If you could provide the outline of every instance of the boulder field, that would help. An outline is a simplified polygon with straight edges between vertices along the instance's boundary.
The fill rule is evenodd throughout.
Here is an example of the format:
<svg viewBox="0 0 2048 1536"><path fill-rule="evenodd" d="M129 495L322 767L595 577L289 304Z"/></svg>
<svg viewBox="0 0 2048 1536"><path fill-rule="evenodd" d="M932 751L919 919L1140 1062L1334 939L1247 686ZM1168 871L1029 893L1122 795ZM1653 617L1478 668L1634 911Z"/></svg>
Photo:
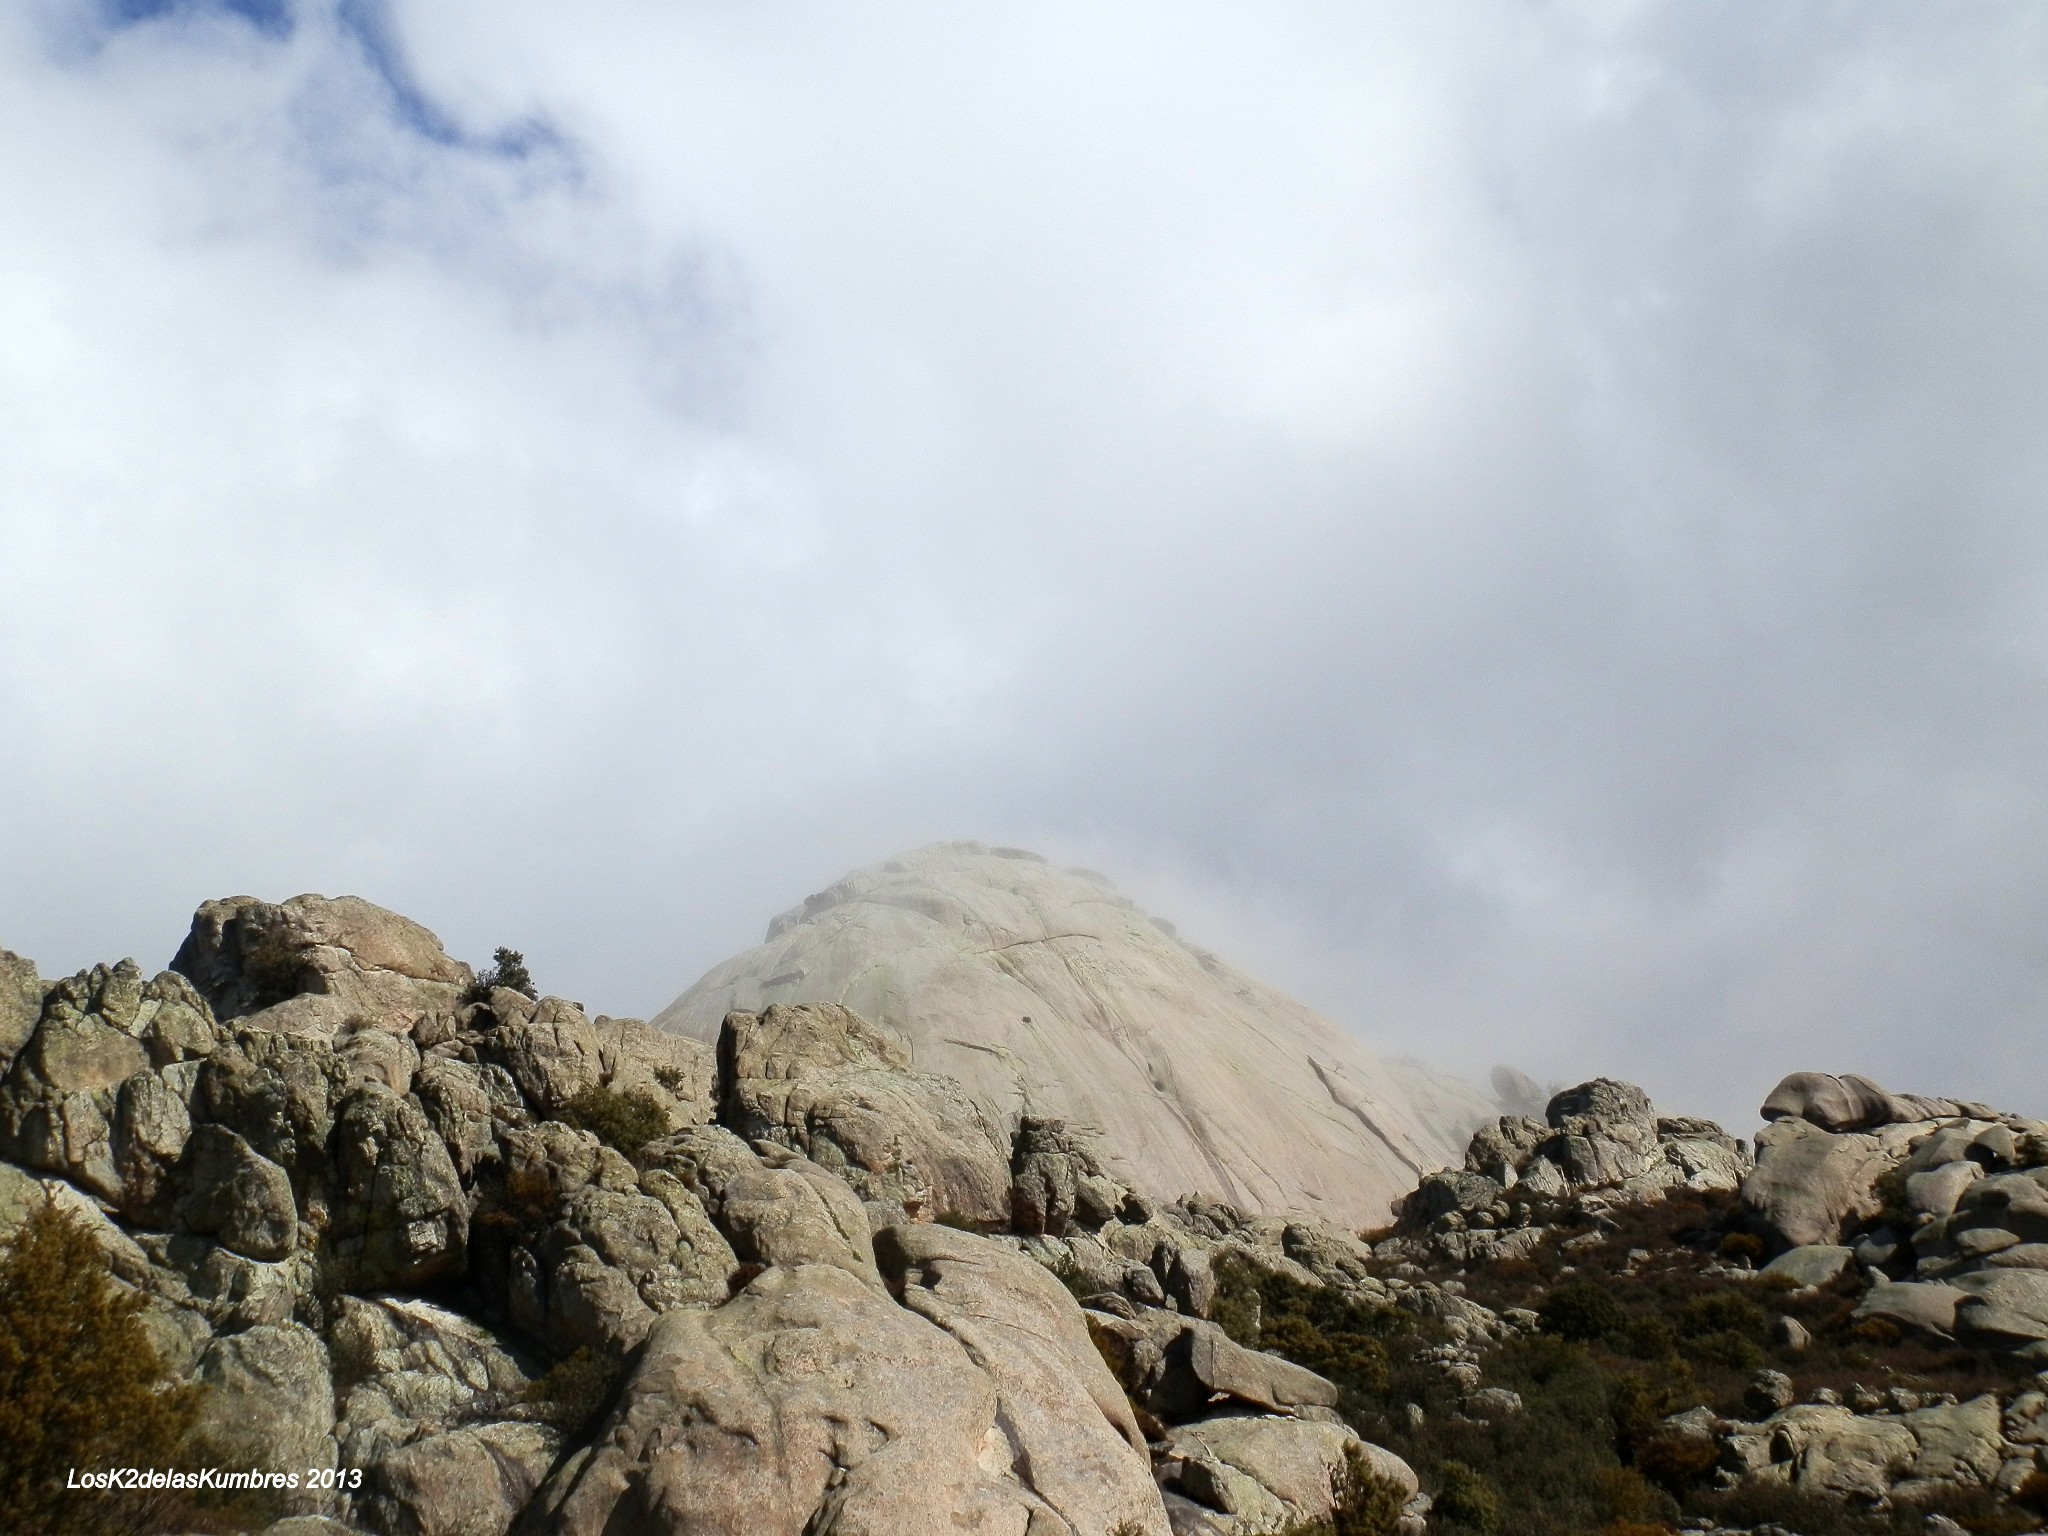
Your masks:
<svg viewBox="0 0 2048 1536"><path fill-rule="evenodd" d="M1170 1501L1245 1536L1327 1517L1353 1464L1384 1468L1406 1502L1419 1500L1415 1474L1336 1418L1337 1388L1311 1371L1233 1341L1213 1322L1212 1221L1131 1188L1056 1118L995 1121L953 1080L918 1070L900 1037L836 1004L731 1013L713 1044L480 982L421 926L354 898L299 897L278 905L240 897L202 907L172 969L148 978L129 960L46 983L24 959L0 950L0 1239L52 1200L92 1227L114 1280L142 1297L147 1334L170 1376L204 1384L204 1454L362 1472L360 1488L295 1494L275 1536L354 1531L410 1536L596 1533L1168 1536ZM1348 1232L1315 1230L1332 1252L1365 1253Z"/></svg>
<svg viewBox="0 0 2048 1536"><path fill-rule="evenodd" d="M122 962L52 982L0 950L0 1242L53 1202L95 1233L109 1276L134 1297L166 1377L201 1384L200 1453L361 1474L354 1487L303 1490L266 1517L269 1536L937 1536L1302 1536L1309 1532L1603 1531L2033 1530L2048 1482L2048 1125L1969 1102L1891 1094L1862 1078L1795 1073L1770 1094L1753 1141L1657 1108L1633 1085L1599 1078L1487 1119L1365 1222L1327 1220L1328 1199L1274 1208L1133 1177L1144 1163L1043 1095L988 1096L933 1065L904 1031L837 998L728 1008L707 1040L489 984L414 923L354 898L208 902L166 972Z"/></svg>

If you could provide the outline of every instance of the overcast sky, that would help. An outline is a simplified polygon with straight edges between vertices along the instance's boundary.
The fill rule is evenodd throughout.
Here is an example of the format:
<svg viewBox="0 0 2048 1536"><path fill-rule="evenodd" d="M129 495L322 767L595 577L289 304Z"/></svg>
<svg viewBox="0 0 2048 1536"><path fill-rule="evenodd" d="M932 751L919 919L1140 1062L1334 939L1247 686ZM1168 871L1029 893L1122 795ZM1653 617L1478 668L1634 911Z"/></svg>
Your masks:
<svg viewBox="0 0 2048 1536"><path fill-rule="evenodd" d="M1020 844L1107 871L1151 911L1381 1044L1475 1075L1505 1059L1549 1080L1612 1073L1749 1129L1760 1094L1789 1069L1865 1070L1892 1087L2048 1107L2048 7L2017 3L792 5L772 0L23 0L0 16L0 940L54 974L127 953L161 966L202 898L353 892L420 918L465 958L520 946L543 984L606 1011L648 1013L846 869L940 837Z"/></svg>

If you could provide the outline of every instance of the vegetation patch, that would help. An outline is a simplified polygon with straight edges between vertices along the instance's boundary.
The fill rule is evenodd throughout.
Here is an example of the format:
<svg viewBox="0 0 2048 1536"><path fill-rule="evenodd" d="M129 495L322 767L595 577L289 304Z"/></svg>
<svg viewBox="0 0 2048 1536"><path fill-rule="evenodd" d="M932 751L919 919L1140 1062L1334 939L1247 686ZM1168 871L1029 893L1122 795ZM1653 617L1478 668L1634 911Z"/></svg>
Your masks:
<svg viewBox="0 0 2048 1536"><path fill-rule="evenodd" d="M1744 1272L1760 1252L1733 1197L1679 1194L1598 1217L1561 1210L1533 1252L1494 1264L1404 1263L1402 1278L1433 1281L1497 1311L1528 1308L1540 1319L1539 1332L1482 1348L1485 1383L1520 1395L1522 1412L1482 1418L1467 1411L1463 1393L1424 1352L1449 1338L1442 1324L1401 1311L1368 1307L1261 1272L1235 1255L1218 1259L1217 1319L1240 1341L1284 1355L1340 1384L1339 1411L1364 1437L1406 1458L1435 1500L1431 1531L1460 1536L1647 1536L1697 1516L1742 1529L1771 1525L1799 1536L1906 1536L1938 1512L1979 1536L2005 1536L2036 1528L2039 1518L1983 1489L1953 1490L1910 1508L1876 1512L1754 1481L1719 1491L1716 1442L1666 1420L1702 1403L1724 1418L1753 1418L1743 1393L1760 1366L1785 1372L1802 1401L1824 1386L1851 1397L1859 1384L1967 1398L1988 1390L2017 1391L2027 1374L1993 1354L1919 1343L1855 1321L1856 1277L1802 1292ZM1782 1320L1797 1320L1811 1342L1795 1350Z"/></svg>
<svg viewBox="0 0 2048 1536"><path fill-rule="evenodd" d="M570 1125L590 1132L629 1158L650 1142L669 1133L667 1110L645 1089L616 1090L599 1084L584 1088L563 1109L557 1118Z"/></svg>
<svg viewBox="0 0 2048 1536"><path fill-rule="evenodd" d="M146 1300L111 1277L96 1236L84 1219L48 1201L36 1207L0 1253L0 1504L10 1528L53 1536L134 1536L166 1530L208 1533L250 1529L284 1512L271 1496L163 1489L87 1491L66 1488L69 1472L135 1468L193 1471L215 1460L206 1447L193 1443L193 1427L202 1402L199 1388L171 1379L142 1321Z"/></svg>
<svg viewBox="0 0 2048 1536"><path fill-rule="evenodd" d="M495 949L492 966L476 972L474 981L464 995L465 1002L485 1002L494 988L505 987L532 999L539 998L538 990L529 972L522 952L504 947Z"/></svg>

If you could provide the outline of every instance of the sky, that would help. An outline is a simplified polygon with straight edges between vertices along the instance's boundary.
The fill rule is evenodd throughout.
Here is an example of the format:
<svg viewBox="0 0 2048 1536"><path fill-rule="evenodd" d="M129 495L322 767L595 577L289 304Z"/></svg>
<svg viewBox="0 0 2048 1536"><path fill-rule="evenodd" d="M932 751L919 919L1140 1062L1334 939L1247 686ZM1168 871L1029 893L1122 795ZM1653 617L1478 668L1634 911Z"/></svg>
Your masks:
<svg viewBox="0 0 2048 1536"><path fill-rule="evenodd" d="M1816 1068L2048 1114L2048 9L2033 3L1695 3L798 5L782 0L23 0L0 18L0 941L55 975L126 954L164 965L202 899L356 893L425 922L461 957L520 947L543 986L612 1013L648 1014L846 870L936 839L978 838L1105 870L1151 912L1376 1044L1477 1078L1503 1060L1550 1082L1613 1074L1745 1130L1778 1075Z"/></svg>

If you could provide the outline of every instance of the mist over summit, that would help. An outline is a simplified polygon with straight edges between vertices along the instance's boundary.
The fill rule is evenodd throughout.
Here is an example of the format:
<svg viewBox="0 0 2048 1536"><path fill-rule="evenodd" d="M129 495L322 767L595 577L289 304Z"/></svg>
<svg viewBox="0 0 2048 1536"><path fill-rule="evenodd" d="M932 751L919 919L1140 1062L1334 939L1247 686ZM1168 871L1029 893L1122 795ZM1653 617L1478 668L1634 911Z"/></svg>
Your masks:
<svg viewBox="0 0 2048 1536"><path fill-rule="evenodd" d="M1169 922L1143 914L1104 874L1056 867L1035 853L968 842L933 844L856 871L772 920L763 943L715 967L653 1020L656 1024L711 1042L729 1013L797 1003L839 1003L903 1037L920 1069L957 1079L994 1122L1015 1125L1023 1114L1060 1118L1095 1135L1114 1174L1139 1187L1204 1196L1266 1213L1308 1212L1350 1225L1373 1225L1422 1172L1457 1161L1475 1125L1500 1108L1476 1088L1411 1061L1385 1058L1310 1009L1179 938Z"/></svg>

